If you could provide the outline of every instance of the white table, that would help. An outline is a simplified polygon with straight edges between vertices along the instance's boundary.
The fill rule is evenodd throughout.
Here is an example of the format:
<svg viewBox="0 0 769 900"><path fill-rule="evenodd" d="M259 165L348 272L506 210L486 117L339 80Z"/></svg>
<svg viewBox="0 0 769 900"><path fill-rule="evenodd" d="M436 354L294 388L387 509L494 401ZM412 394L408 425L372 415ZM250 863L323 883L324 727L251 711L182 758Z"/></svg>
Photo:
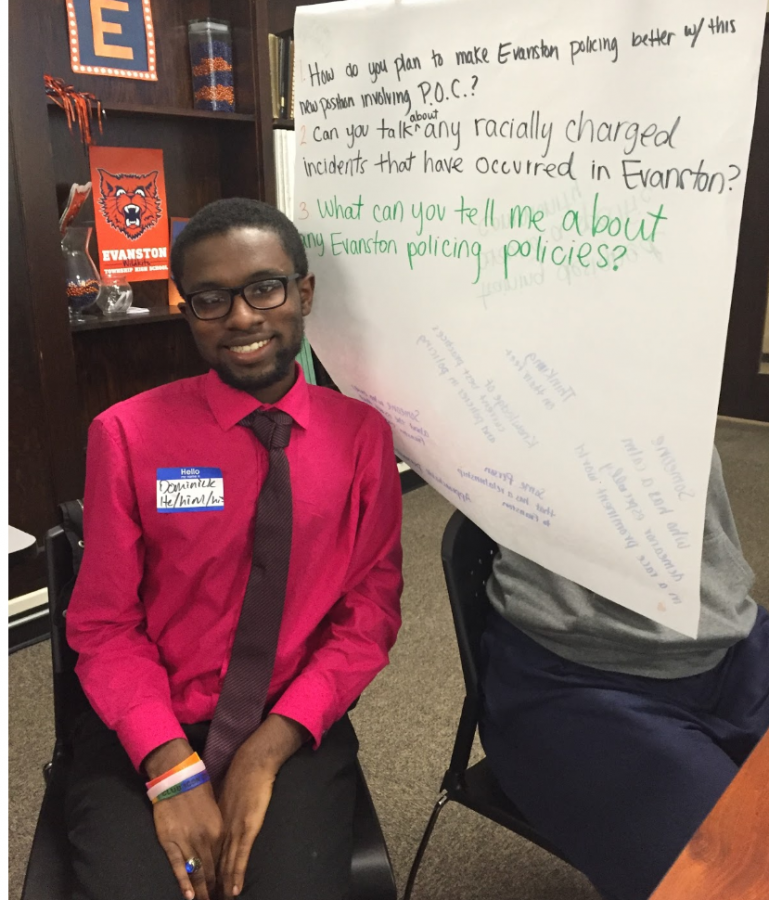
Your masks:
<svg viewBox="0 0 769 900"><path fill-rule="evenodd" d="M36 539L37 538L10 525L8 527L8 544L9 562L16 562L29 556L35 555L36 551Z"/></svg>

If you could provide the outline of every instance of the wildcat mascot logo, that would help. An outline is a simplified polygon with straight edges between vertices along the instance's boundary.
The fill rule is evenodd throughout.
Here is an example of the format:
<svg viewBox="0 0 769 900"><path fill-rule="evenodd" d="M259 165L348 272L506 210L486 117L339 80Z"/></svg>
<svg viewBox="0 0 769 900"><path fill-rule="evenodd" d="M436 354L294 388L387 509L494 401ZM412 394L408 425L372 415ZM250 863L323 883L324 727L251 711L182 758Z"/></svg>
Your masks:
<svg viewBox="0 0 769 900"><path fill-rule="evenodd" d="M127 174L114 175L99 167L100 184L99 205L104 217L110 226L132 240L136 240L157 224L161 217L161 204L157 188L157 170L143 175Z"/></svg>

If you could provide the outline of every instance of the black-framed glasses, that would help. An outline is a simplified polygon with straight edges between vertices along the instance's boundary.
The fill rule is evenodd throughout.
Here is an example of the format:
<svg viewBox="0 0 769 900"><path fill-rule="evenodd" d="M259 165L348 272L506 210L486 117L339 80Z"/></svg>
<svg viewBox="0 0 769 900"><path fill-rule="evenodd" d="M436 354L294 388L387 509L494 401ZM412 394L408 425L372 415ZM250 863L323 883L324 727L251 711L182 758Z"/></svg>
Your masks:
<svg viewBox="0 0 769 900"><path fill-rule="evenodd" d="M279 307L286 302L288 282L305 277L295 273L289 275L274 276L231 289L223 288L215 288L194 292L184 297L197 319L208 320L222 318L228 316L236 296L241 296L250 307L259 310L267 310Z"/></svg>

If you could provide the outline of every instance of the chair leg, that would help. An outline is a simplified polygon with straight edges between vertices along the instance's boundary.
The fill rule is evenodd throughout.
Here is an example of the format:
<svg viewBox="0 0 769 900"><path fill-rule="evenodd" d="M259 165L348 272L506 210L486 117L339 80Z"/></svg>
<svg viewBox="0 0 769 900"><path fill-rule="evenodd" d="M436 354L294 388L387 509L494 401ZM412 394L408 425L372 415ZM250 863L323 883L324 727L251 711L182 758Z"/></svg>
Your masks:
<svg viewBox="0 0 769 900"><path fill-rule="evenodd" d="M443 793L435 805L419 846L408 877L403 900L410 900L412 892L419 868L438 817L441 811L447 803L449 799L447 794Z"/></svg>

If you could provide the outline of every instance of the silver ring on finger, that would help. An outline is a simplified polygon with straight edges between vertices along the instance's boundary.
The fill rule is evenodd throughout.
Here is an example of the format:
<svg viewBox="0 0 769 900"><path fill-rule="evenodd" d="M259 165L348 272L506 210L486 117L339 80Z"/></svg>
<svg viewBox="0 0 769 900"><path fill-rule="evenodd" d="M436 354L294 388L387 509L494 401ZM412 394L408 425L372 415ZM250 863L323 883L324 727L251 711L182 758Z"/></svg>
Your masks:
<svg viewBox="0 0 769 900"><path fill-rule="evenodd" d="M189 875L193 875L198 873L202 867L202 860L198 857L189 857L185 862L185 870Z"/></svg>

